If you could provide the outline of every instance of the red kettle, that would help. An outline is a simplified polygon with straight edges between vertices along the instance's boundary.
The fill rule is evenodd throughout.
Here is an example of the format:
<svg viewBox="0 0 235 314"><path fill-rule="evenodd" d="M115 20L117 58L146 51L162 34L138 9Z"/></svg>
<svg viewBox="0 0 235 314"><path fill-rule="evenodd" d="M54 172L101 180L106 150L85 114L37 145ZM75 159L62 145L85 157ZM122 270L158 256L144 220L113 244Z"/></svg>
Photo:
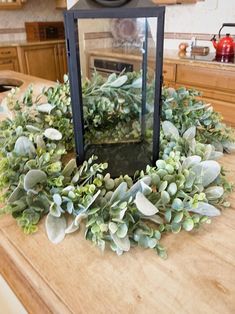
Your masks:
<svg viewBox="0 0 235 314"><path fill-rule="evenodd" d="M221 37L221 32L224 27L235 27L235 24L231 23L224 23L220 29L219 32L219 41L217 44L216 38L216 34L211 40L216 50L216 61L225 62L232 62L234 61L235 49L235 42L231 36L229 35L231 34L226 34L226 36L222 38Z"/></svg>

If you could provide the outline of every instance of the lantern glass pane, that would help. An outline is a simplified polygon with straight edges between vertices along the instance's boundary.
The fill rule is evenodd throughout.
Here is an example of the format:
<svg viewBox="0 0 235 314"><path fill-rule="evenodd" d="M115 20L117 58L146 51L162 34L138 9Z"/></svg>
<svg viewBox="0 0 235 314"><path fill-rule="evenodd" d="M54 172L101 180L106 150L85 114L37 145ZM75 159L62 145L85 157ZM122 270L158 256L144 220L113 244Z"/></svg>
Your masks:
<svg viewBox="0 0 235 314"><path fill-rule="evenodd" d="M82 78L83 102L84 134L85 153L87 158L94 154L98 156L101 162L109 162L110 166L109 170L113 175L128 174L133 175L136 170L145 168L146 164L151 164L152 158L152 148L154 102L154 87L156 63L156 31L157 19L136 18L114 19L99 19L78 20L79 49Z"/></svg>

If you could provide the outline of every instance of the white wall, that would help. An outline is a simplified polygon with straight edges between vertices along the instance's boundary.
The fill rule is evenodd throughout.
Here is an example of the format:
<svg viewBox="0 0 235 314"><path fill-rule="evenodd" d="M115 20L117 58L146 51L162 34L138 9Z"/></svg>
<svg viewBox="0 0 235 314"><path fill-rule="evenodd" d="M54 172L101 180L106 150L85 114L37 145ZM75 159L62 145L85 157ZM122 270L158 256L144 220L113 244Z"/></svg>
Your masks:
<svg viewBox="0 0 235 314"><path fill-rule="evenodd" d="M220 27L224 22L231 23L235 23L235 0L206 0L203 2L199 2L193 5L181 5L167 6L166 11L166 19L165 28L166 32L185 33L217 34ZM177 48L179 43L183 40L169 40L171 39L165 41L165 48ZM235 34L235 28L226 28L223 32L230 32L231 34ZM199 44L207 45L212 47L211 42L199 42Z"/></svg>
<svg viewBox="0 0 235 314"><path fill-rule="evenodd" d="M235 0L206 0L197 4L179 5L170 5L166 7L166 18L165 29L167 33L191 33L214 34L218 33L220 26L225 22L235 23ZM177 49L180 42L184 41L189 42L188 40L165 39L165 49ZM199 41L198 44L206 45L212 47L211 43L208 41ZM70 7L79 0L67 0L68 7ZM225 32L229 32L235 34L235 29L230 29L225 29Z"/></svg>

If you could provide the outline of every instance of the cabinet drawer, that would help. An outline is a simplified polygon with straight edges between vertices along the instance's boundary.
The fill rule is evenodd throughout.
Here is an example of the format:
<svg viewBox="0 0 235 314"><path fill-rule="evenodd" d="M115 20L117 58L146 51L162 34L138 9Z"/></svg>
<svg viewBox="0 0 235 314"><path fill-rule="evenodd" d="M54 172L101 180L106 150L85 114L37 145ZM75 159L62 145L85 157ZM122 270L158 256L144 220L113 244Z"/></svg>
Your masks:
<svg viewBox="0 0 235 314"><path fill-rule="evenodd" d="M15 57L17 56L17 52L16 48L12 47L2 47L4 48L0 48L0 56L1 60L3 58L8 58Z"/></svg>
<svg viewBox="0 0 235 314"><path fill-rule="evenodd" d="M224 122L229 125L233 127L235 127L235 118L234 114L235 108L235 104L228 103L221 101L204 98L202 99L205 101L211 104L215 111L221 113Z"/></svg>
<svg viewBox="0 0 235 314"><path fill-rule="evenodd" d="M195 87L203 87L209 89L215 89L225 91L230 91L235 92L235 71L231 71L216 69L200 67L193 66L177 65L177 83L188 85Z"/></svg>
<svg viewBox="0 0 235 314"><path fill-rule="evenodd" d="M19 71L18 61L15 59L3 59L1 60L0 61L0 70L6 70Z"/></svg>
<svg viewBox="0 0 235 314"><path fill-rule="evenodd" d="M164 81L170 81L175 82L176 74L176 65L174 64L168 64L164 63L163 68L163 73Z"/></svg>
<svg viewBox="0 0 235 314"><path fill-rule="evenodd" d="M0 59L0 70L14 70L14 62L13 64L12 60L8 60L4 61L6 60L1 61Z"/></svg>

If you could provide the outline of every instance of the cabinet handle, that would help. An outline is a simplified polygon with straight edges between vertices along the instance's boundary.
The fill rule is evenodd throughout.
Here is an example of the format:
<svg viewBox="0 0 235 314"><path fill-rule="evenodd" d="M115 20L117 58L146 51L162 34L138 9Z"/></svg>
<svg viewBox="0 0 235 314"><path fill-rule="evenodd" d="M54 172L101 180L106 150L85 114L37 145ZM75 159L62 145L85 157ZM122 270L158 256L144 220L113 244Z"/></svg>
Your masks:
<svg viewBox="0 0 235 314"><path fill-rule="evenodd" d="M163 74L166 74L167 72L167 70L163 70Z"/></svg>
<svg viewBox="0 0 235 314"><path fill-rule="evenodd" d="M7 55L11 54L11 51L1 51L2 56L3 55Z"/></svg>
<svg viewBox="0 0 235 314"><path fill-rule="evenodd" d="M11 64L13 62L11 61L2 61L0 64Z"/></svg>

